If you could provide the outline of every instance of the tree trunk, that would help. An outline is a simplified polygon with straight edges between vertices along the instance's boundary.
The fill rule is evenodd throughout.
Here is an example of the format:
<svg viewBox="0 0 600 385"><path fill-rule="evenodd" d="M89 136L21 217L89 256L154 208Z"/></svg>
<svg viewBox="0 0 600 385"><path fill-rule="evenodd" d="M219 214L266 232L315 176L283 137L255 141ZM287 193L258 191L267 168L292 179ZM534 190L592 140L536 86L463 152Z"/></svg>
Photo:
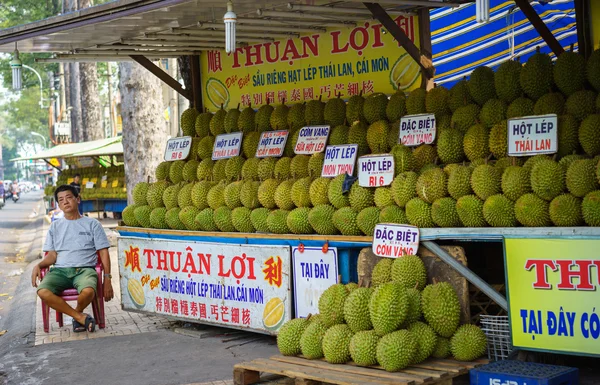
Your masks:
<svg viewBox="0 0 600 385"><path fill-rule="evenodd" d="M70 103L72 108L71 111L71 122L73 142L80 142L84 141L83 131L83 126L81 110L80 76L79 63L69 63L70 73Z"/></svg>
<svg viewBox="0 0 600 385"><path fill-rule="evenodd" d="M2 143L0 140L0 181L3 181L4 179L4 165L2 153L3 151L2 147ZM4 187L7 188L7 186Z"/></svg>
<svg viewBox="0 0 600 385"><path fill-rule="evenodd" d="M83 130L83 137L85 141L102 139L106 136L102 124L101 104L98 92L98 76L96 63L79 63L80 75L80 82L81 106ZM79 0L78 10L93 6L92 0Z"/></svg>
<svg viewBox="0 0 600 385"><path fill-rule="evenodd" d="M123 126L123 145L128 202L133 202L132 197L133 188L137 183L145 181L150 177L150 181L155 181L154 173L157 166L162 160L168 134L168 126L162 115L164 108L163 104L161 84L160 80L136 63L128 62L119 62L120 79L119 88L121 96L121 111Z"/></svg>

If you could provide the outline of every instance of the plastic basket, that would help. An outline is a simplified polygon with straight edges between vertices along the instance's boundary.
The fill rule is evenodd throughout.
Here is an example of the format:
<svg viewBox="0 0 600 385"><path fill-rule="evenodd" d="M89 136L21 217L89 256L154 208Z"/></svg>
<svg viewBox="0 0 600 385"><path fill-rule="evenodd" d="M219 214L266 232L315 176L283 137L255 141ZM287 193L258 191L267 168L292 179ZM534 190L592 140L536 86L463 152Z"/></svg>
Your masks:
<svg viewBox="0 0 600 385"><path fill-rule="evenodd" d="M487 336L488 359L492 361L506 360L512 351L509 317L507 316L503 316L481 315L481 328Z"/></svg>

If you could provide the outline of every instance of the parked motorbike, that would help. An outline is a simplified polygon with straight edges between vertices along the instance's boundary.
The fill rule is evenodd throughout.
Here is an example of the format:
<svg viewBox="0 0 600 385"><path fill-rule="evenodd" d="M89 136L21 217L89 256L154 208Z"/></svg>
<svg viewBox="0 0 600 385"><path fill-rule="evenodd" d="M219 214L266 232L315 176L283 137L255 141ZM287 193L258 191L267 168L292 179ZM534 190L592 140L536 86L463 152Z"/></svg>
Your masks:
<svg viewBox="0 0 600 385"><path fill-rule="evenodd" d="M13 193L12 195L12 199L15 203L19 200L20 196L20 193Z"/></svg>

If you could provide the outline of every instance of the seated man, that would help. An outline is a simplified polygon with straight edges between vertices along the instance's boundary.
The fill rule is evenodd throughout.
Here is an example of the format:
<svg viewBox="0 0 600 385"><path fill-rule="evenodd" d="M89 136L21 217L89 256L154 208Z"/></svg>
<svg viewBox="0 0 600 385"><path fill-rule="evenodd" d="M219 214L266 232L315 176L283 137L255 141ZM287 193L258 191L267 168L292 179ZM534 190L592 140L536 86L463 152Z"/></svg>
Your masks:
<svg viewBox="0 0 600 385"><path fill-rule="evenodd" d="M113 298L113 289L111 283L111 274L110 259L108 249L110 245L103 228L97 220L81 215L78 209L79 195L75 187L68 185L62 185L55 190L55 198L59 207L64 213L64 218L51 224L43 249L47 254L39 264L32 271L32 285L37 288L37 294L50 307L73 318L73 331L78 332L88 331L92 333L95 329L95 320L90 315L83 313L84 309L94 300L97 286L97 274L95 269L98 251L104 270L104 298L106 302ZM77 289L79 294L76 307L74 309L58 296L62 291L73 287ZM40 269L53 266L38 286L37 280L41 278Z"/></svg>

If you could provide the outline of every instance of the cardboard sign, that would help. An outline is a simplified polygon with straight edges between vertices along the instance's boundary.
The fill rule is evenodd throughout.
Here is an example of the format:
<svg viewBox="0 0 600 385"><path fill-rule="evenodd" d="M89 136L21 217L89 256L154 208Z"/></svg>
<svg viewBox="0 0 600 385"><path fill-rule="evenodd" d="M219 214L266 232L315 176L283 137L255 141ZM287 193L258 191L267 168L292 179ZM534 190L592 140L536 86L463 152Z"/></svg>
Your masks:
<svg viewBox="0 0 600 385"><path fill-rule="evenodd" d="M508 119L508 156L530 156L540 154L552 154L557 152L558 142L557 136L558 126L556 114L548 114L550 115L533 116L521 118Z"/></svg>
<svg viewBox="0 0 600 385"><path fill-rule="evenodd" d="M309 155L322 152L325 150L326 144L331 130L329 126L308 126L300 129L300 130L296 146L294 150L295 154L305 154Z"/></svg>
<svg viewBox="0 0 600 385"><path fill-rule="evenodd" d="M187 158L191 149L192 139L190 136L185 136L183 137L178 137L169 139L166 146L165 150L164 159L166 161L170 161L183 160Z"/></svg>
<svg viewBox="0 0 600 385"><path fill-rule="evenodd" d="M395 170L395 164L394 157L389 154L381 154L383 155L363 156L358 159L358 175L359 185L362 187L378 187L390 185L393 181Z"/></svg>
<svg viewBox="0 0 600 385"><path fill-rule="evenodd" d="M258 158L273 157L281 157L283 154L289 134L287 130L281 130L277 131L267 131L262 133L260 137L259 144L257 148L256 155L254 155Z"/></svg>
<svg viewBox="0 0 600 385"><path fill-rule="evenodd" d="M406 255L416 255L419 245L420 233L418 228L410 225L388 224L377 224L374 231L372 249L375 254L380 257L397 258Z"/></svg>
<svg viewBox="0 0 600 385"><path fill-rule="evenodd" d="M354 168L358 151L358 144L350 144L348 145L327 146L321 176L324 177L335 177L342 174L352 175L354 171Z"/></svg>
<svg viewBox="0 0 600 385"><path fill-rule="evenodd" d="M239 155L242 142L243 132L236 132L234 133L217 135L214 143L213 150L212 159L215 160L231 158Z"/></svg>
<svg viewBox="0 0 600 385"><path fill-rule="evenodd" d="M436 122L434 114L420 114L416 115L409 115L402 117L400 121L399 142L400 143L406 146L417 146L423 144L431 144L434 142L436 135Z"/></svg>
<svg viewBox="0 0 600 385"><path fill-rule="evenodd" d="M302 252L300 247L293 247L292 251L294 290L295 313L296 317L305 318L310 314L316 314L319 312L318 307L318 302L321 295L326 289L338 282L337 253L337 248L331 246L325 254L321 247L304 247Z"/></svg>

